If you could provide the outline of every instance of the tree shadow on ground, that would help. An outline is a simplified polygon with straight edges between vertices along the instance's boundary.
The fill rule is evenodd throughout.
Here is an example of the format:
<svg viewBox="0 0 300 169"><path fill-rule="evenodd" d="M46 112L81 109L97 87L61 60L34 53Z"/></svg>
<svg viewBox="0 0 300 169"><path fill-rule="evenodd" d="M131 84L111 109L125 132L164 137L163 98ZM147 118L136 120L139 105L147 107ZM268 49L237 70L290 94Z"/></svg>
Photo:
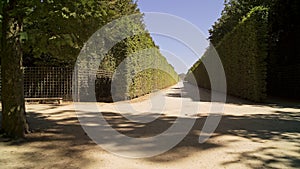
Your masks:
<svg viewBox="0 0 300 169"><path fill-rule="evenodd" d="M234 144L234 140L218 142L213 141L224 136L233 136L239 139L245 139L252 142L264 144L269 141L282 142L286 142L290 143L296 147L287 153L282 153L282 148L269 145L257 148L250 151L245 151L235 152L236 159L222 163L225 167L234 163L243 163L249 167L258 167L249 161L256 160L263 166L269 168L278 168L275 164L281 163L287 168L295 168L300 167L299 155L300 141L300 112L289 112L284 110L278 111L268 114L258 114L234 116L232 115L224 115L221 120L213 136L206 142L202 144L198 144L198 138L207 117L203 116L197 118L192 128L187 135L180 143L170 150L160 155L146 159L144 160L159 163L166 163L174 160L179 161L186 158L197 152L225 147L230 144ZM28 111L28 120L31 128L34 132L27 135L26 140L20 141L9 141L2 138L0 140L6 146L15 146L21 149L25 148L25 151L15 152L19 160L28 163L28 167L69 168L81 168L89 165L94 161L86 157L86 153L90 151L97 151L105 153L103 149L97 148L96 144L88 137L82 128L75 114L74 110L64 110L52 108L51 113L45 113L42 111ZM192 117L179 117L162 115L155 120L147 124L129 121L129 119L153 118L157 114L146 114L140 115L126 114L126 115L114 112L102 112L103 116L111 127L123 134L131 137L138 138L156 136L172 126L176 122L177 118L187 121L191 121ZM111 136L108 142L101 142L104 144L115 144L116 147L125 147L131 144L130 142L120 144L116 141L117 137ZM99 113L95 112L90 112L88 118L99 118ZM7 164L10 160L14 161L17 159L10 159L4 160L0 158L0 163ZM48 163L52 160L59 160L54 163ZM156 147L152 144L151 148L152 150ZM254 154L259 151L260 155ZM190 151L181 151L186 149ZM46 164L51 166L44 166Z"/></svg>
<svg viewBox="0 0 300 169"><path fill-rule="evenodd" d="M211 139L226 135L239 137L258 143L263 143L271 140L277 142L287 142L295 144L300 148L300 112L295 113L285 112L273 112L275 113L270 115L260 114L241 116L235 116L227 115L223 116L219 125ZM177 117L163 116L156 120L146 125L137 123L134 123L121 115L121 114L109 112L102 113L106 119L113 128L123 134L133 137L150 137L161 133L170 127L174 123ZM180 143L171 150L161 155L147 159L147 160L155 162L168 162L175 159L178 160L189 157L191 153L208 149L215 149L226 146L226 141L219 143L212 142L209 140L202 144L198 144L198 138L206 118L207 117L199 117L196 121L192 129ZM237 159L233 161L229 161L223 164L225 166L238 161L243 162L250 167L254 167L252 163L247 164L248 161L254 158L266 167L271 167L276 163L284 163L285 167L299 167L300 165L299 157L297 155L281 154L274 151L269 152L270 149L278 149L277 151L281 150L276 147L263 147L247 152L237 152ZM267 153L264 155L269 157L261 157L253 155L253 152ZM180 151L185 148L190 148L194 150L185 154L186 151ZM294 154L299 153L299 150L295 149L291 150ZM124 146L125 144L115 146ZM274 160L273 162L270 158Z"/></svg>
<svg viewBox="0 0 300 169"><path fill-rule="evenodd" d="M95 149L95 145L84 132L81 127L76 116L70 116L65 114L75 114L74 110L58 110L56 109L62 106L56 105L51 105L44 108L27 112L27 119L30 127L31 133L27 134L25 139L12 140L8 138L0 137L0 147L3 147L4 151L2 152L4 156L7 155L4 159L0 158L0 163L7 164L6 168L82 168L88 165L91 159L86 158L83 154L87 151ZM51 109L53 113L42 113L46 110L49 110ZM4 150L5 147L11 147L10 152ZM50 119L54 117L57 119ZM19 165L15 162L18 161Z"/></svg>

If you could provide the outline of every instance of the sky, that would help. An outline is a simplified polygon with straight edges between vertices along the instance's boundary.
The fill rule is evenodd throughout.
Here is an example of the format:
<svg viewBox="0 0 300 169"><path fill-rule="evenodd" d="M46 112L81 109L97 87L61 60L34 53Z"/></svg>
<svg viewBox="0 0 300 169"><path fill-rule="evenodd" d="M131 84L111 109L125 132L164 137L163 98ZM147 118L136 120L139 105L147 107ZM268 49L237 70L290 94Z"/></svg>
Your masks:
<svg viewBox="0 0 300 169"><path fill-rule="evenodd" d="M157 12L170 14L181 18L185 20L197 28L202 32L201 36L204 37L200 40L204 42L199 44L199 50L198 55L188 46L183 42L176 40L171 37L164 36L157 34L151 34L151 35L155 42L160 48L161 52L174 67L177 73L186 73L191 66L201 57L205 50L208 46L209 42L206 40L209 35L208 31L221 15L221 12L224 6L224 0L164 0L138 0L138 6L141 12ZM147 29L147 22L145 22ZM183 33L186 30L182 30Z"/></svg>

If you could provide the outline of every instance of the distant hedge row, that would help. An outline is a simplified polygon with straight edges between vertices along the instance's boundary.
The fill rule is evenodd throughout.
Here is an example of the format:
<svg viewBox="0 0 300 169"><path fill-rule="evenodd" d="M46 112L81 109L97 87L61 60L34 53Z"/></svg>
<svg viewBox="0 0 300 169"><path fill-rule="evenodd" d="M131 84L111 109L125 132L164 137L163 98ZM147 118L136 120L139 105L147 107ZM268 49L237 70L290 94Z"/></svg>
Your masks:
<svg viewBox="0 0 300 169"><path fill-rule="evenodd" d="M115 72L111 85L112 97L114 101L121 100L125 100L135 98L152 92L156 90L162 89L170 86L174 84L179 80L178 76L173 67L169 64L164 56L160 52L158 48L154 43L149 33L143 33L126 39L114 46L107 55L104 59L99 68L105 70Z"/></svg>
<svg viewBox="0 0 300 169"><path fill-rule="evenodd" d="M127 56L125 60L126 68L124 73L123 71L123 77L125 77L126 85L126 89L122 91L120 90L116 90L118 94L124 94L117 98L113 99L130 99L138 97L152 92L155 90L162 89L170 86L174 84L178 81L178 76L173 67L169 64L164 56L162 56L157 46L153 43L152 39L149 34L141 34L137 36L132 37L126 40L127 48L128 49L126 54Z"/></svg>
<svg viewBox="0 0 300 169"><path fill-rule="evenodd" d="M235 29L226 35L219 43L216 47L216 49L222 61L226 76L227 82L227 92L232 95L255 101L263 101L266 97L266 84L267 64L266 62L267 54L268 16L268 9L261 7L255 7L244 18L235 28ZM210 88L210 82L204 64L200 59L189 71L186 80L192 82L192 75L194 75L196 79L197 85L206 88ZM213 48L209 46L209 48L201 59L206 59L212 52Z"/></svg>

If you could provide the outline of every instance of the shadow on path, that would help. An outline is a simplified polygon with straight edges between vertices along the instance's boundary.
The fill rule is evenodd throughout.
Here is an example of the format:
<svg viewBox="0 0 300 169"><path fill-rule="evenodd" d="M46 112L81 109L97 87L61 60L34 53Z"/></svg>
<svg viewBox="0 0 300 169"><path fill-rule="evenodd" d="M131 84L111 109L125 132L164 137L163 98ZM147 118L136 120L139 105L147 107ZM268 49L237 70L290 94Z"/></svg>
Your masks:
<svg viewBox="0 0 300 169"><path fill-rule="evenodd" d="M223 116L214 136L204 144L199 144L198 141L199 134L207 117L198 117L191 131L188 134L177 146L165 153L158 156L146 159L144 160L161 163L187 158L194 153L212 149L217 149L226 146L230 142L213 142L216 138L224 136L233 136L250 140L257 143L263 143L271 140L277 142L288 142L293 144L299 149L293 149L288 153L282 152L280 155L281 148L270 146L261 148L246 152L236 152L237 159L223 163L224 166L239 162L244 163L250 167L256 167L251 163L247 164L249 160L254 159L258 161L266 167L271 167L277 163L283 163L286 168L296 168L300 167L299 153L300 145L300 112L295 113L283 111L278 111L270 115L260 114L240 116L235 116L227 115ZM22 141L7 141L1 137L0 141L7 146L12 146L32 148L32 150L18 153L18 157L24 161L26 161L36 167L50 160L63 159L64 163L57 162L48 167L70 168L83 167L92 162L91 160L85 157L85 153L89 151L95 151L96 146L84 132L79 123L76 116L65 116L64 113L74 113L73 110L65 110L61 111L56 111L46 114L39 112L30 112L28 117L30 125L34 132L28 135L26 140ZM102 114L110 125L116 130L128 136L137 138L154 136L160 134L174 124L175 120L183 117L162 116L150 123L145 124L137 123L130 121L121 114L113 112L103 112ZM136 115L130 115L136 118L144 118L145 116ZM254 152L258 152L264 154L264 156L256 156ZM0 158L0 163L4 164L9 162ZM121 145L114 145L121 147L131 143L125 143ZM88 118L96 118L95 113L91 113L95 115ZM189 149L192 151L181 151L184 149ZM230 144L234 144L234 140L231 140ZM98 148L99 153L104 151ZM153 116L151 114L147 114L146 116ZM184 119L189 120L188 116Z"/></svg>
<svg viewBox="0 0 300 169"><path fill-rule="evenodd" d="M205 152L209 150L215 150L235 146L235 142L244 141L259 145L248 151L235 151L233 158L221 164L225 167L237 163L241 163L251 168L263 167L268 168L281 168L277 166L283 166L286 168L300 168L300 109L298 112L286 110L287 104L271 104L265 104L257 105L262 106L277 107L273 112L268 114L263 113L249 114L243 113L243 108L240 109L241 113L237 116L224 114L213 136L206 142L202 144L198 144L198 138L207 116L198 116L192 128L185 138L176 146L167 152L157 156L142 160L164 164L174 160L179 161L190 157L194 153ZM27 168L81 168L86 167L95 162L95 159L91 159L88 155L91 151L101 155L107 153L96 145L85 133L80 124L73 109L59 106L45 106L39 109L34 107L28 113L28 120L33 133L27 135L27 139L22 141L12 141L0 137L0 152L5 154L3 156L11 154L1 147L14 147L19 150L12 155L5 158L0 158L0 163L12 166L15 160L25 163ZM126 114L127 119L122 114L114 112L102 112L102 114L111 127L123 134L131 137L140 138L155 136L163 132L175 123L177 118L188 121L195 117L184 117L168 116L162 115L155 120L146 124L133 122L128 119L153 118L156 114L148 114L138 115ZM197 91L194 86L185 83L183 88L176 87L171 89L173 91L167 94L168 97L179 98L189 98L196 102L210 102L210 91L204 89L200 89L200 100L197 96ZM228 97L227 103L238 105L256 105L255 103L233 97ZM119 144L116 136L111 136L110 142L101 142L104 144L115 144L116 147L123 147L132 144L131 142ZM99 114L90 112L88 118L98 118ZM228 140L223 140L224 136L230 136L234 139ZM148 145L153 149L156 145ZM298 108L296 104L293 108ZM282 143L283 147L279 146ZM257 161L254 163L250 161Z"/></svg>

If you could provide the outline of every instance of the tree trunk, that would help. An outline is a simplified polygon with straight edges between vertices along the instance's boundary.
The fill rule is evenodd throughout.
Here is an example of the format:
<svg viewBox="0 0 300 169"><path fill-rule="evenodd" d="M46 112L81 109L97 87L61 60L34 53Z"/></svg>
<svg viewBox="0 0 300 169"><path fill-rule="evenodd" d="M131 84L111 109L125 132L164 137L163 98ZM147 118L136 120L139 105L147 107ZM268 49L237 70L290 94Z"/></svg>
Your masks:
<svg viewBox="0 0 300 169"><path fill-rule="evenodd" d="M16 1L10 1L9 4L4 4L2 28L2 48L1 65L2 87L2 130L10 136L15 137L24 137L25 133L28 129L25 116L25 107L23 87L22 55L20 33L22 30L22 20L17 18L19 16L10 16L12 15L11 11L15 9Z"/></svg>

